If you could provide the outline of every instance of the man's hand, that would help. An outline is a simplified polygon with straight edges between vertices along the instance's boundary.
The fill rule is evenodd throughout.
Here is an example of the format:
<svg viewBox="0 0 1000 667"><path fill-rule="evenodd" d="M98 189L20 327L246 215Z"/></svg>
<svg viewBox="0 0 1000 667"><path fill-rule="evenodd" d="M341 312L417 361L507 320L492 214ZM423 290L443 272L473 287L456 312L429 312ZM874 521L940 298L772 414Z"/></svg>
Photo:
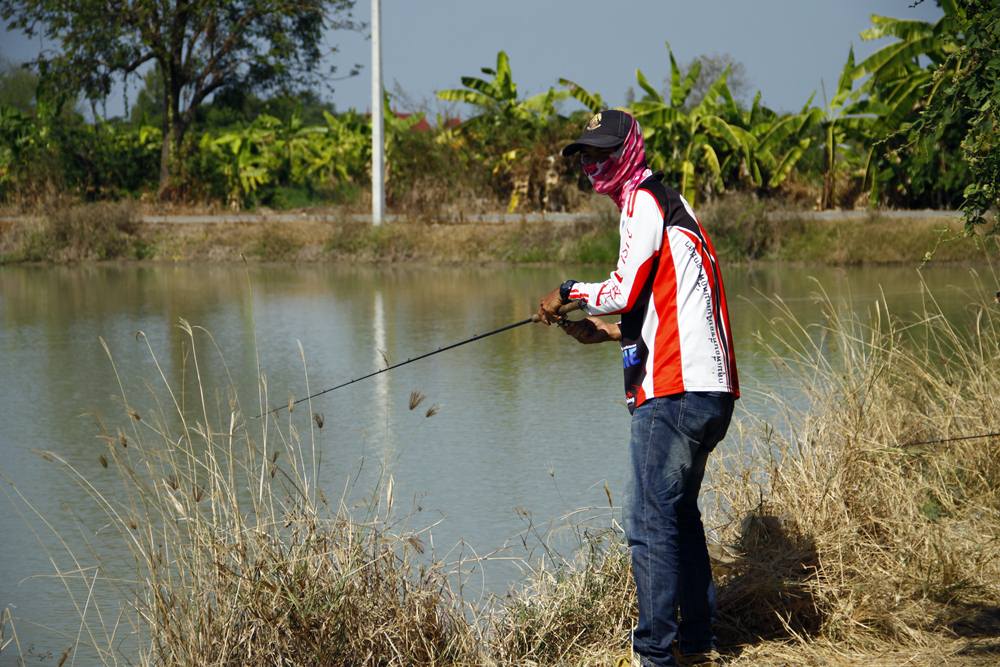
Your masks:
<svg viewBox="0 0 1000 667"><path fill-rule="evenodd" d="M590 344L621 340L621 334L619 325L605 322L595 317L589 317L576 321L567 321L562 325L566 333L581 343Z"/></svg>
<svg viewBox="0 0 1000 667"><path fill-rule="evenodd" d="M541 298L537 314L540 321L548 325L561 322L564 317L558 313L558 310L563 304L560 293L560 289L557 288Z"/></svg>

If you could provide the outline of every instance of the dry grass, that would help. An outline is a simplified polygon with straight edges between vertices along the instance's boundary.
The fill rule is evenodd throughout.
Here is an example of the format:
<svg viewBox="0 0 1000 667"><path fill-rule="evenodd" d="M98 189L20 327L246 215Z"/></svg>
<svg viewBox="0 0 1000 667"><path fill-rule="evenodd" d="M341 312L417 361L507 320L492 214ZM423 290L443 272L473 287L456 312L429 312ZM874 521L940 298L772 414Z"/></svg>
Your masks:
<svg viewBox="0 0 1000 667"><path fill-rule="evenodd" d="M718 515L726 518L722 541L736 546L740 556L733 565L721 598L725 628L741 639L789 629L860 647L868 641L921 645L929 634L947 630L956 612L969 606L998 609L1000 597L1000 439L988 439L910 446L915 442L1000 431L1000 314L985 291L970 297L972 329L964 330L949 322L928 293L922 320L905 324L890 315L884 303L876 303L870 326L846 318L827 302L826 323L806 327L788 313L773 323L781 341L773 354L801 383L808 406L788 411L789 432L771 431L749 441L751 455L724 466L714 479ZM763 609L782 625L759 626Z"/></svg>
<svg viewBox="0 0 1000 667"><path fill-rule="evenodd" d="M41 209L37 218L27 218L5 230L0 238L0 261L36 261L69 262L120 259L142 259L151 251L139 238L139 218L136 206L130 201L87 204L70 204L56 200Z"/></svg>
<svg viewBox="0 0 1000 667"><path fill-rule="evenodd" d="M800 382L802 402L784 406L786 425L742 424L715 460L706 496L707 525L713 526L720 611L718 630L728 665L987 664L997 657L1000 615L1000 439L975 440L923 446L906 443L1000 430L1000 310L986 290L969 296L969 328L947 321L929 293L923 318L904 323L876 304L869 324L845 317L828 303L824 323L799 324L789 312L771 322L773 359ZM138 415L123 392L125 429L108 435L104 458L122 485L115 493L93 486L85 474L49 452L104 509L138 566L131 628L144 638L142 664L407 665L607 665L625 653L635 611L628 557L615 527L584 538L582 550L569 562L540 563L506 601L469 609L447 583L455 570L425 553L420 533L393 519L392 479L386 479L360 511L326 499L312 484L317 477L312 436L323 420L302 419L300 434L288 419L246 419L268 404L265 385L253 407L241 406L234 395L212 402L194 354L191 372L199 378L199 401L183 410L164 377L161 414ZM88 628L87 637L108 665L125 661L104 640L114 632ZM184 324L191 343L206 334Z"/></svg>
<svg viewBox="0 0 1000 667"><path fill-rule="evenodd" d="M360 511L348 511L346 496L331 504L312 482L317 478L314 434L324 420L311 412L306 434L271 414L259 420L246 418L267 406L264 388L255 404L244 411L233 393L213 401L209 382L202 379L195 337L210 343L210 335L181 322L189 341L191 372L199 379L195 405L182 406L184 399L162 375L161 410L143 415L122 391L125 428L104 434L106 448L96 459L114 472L120 488L98 488L87 475L55 452L41 452L44 459L62 466L102 509L136 564L136 585L122 592L135 608L135 614L109 627L89 628L84 638L107 665L133 661L117 653L110 638L131 631L145 640L139 662L149 665L318 665L461 664L478 650L475 634L463 615L462 603L451 594L444 565L418 557L424 550L420 531L409 530L393 514L393 480L388 477ZM79 600L70 586L66 588L79 610L96 603L91 599ZM91 572L74 558L77 570ZM98 610L102 626L108 617Z"/></svg>
<svg viewBox="0 0 1000 667"><path fill-rule="evenodd" d="M991 293L985 289L969 296L969 328L948 321L929 293L921 319L904 321L890 315L884 303L875 304L871 323L844 316L827 300L825 322L807 325L797 321L789 310L771 322L772 358L798 381L800 402L782 405L785 425L747 425L725 445L705 493L707 524L715 527L715 568L719 589L718 633L730 665L925 664L992 664L1000 655L1000 437L916 446L907 443L1000 431L1000 312ZM608 664L623 651L624 634L634 613L626 556L613 546L555 574L544 573L504 611L507 623L497 645L511 664Z"/></svg>

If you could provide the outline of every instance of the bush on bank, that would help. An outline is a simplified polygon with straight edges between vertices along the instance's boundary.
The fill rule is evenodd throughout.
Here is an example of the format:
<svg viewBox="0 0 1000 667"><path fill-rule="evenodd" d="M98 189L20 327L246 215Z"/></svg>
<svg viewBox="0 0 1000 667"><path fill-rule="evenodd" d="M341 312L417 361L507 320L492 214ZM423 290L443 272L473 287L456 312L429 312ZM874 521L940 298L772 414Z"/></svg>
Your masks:
<svg viewBox="0 0 1000 667"><path fill-rule="evenodd" d="M594 265L608 270L617 262L619 239L616 213L607 208L574 222L556 221L473 223L434 222L433 216L373 226L365 222L177 223L140 224L136 207L126 202L50 207L42 215L0 225L0 264L29 261L145 260L316 261L463 263L499 262L521 264L557 262ZM928 259L940 262L996 260L1000 255L998 240L983 234L964 236L959 220L886 218L874 213L866 218L815 220L746 195L723 198L697 211L724 262L785 261L833 265L889 264L918 264Z"/></svg>
<svg viewBox="0 0 1000 667"><path fill-rule="evenodd" d="M136 207L129 202L108 202L85 205L49 206L38 218L27 218L0 233L0 263L49 261L54 262L73 262L93 260L142 259L151 256L152 250L139 236L140 224Z"/></svg>

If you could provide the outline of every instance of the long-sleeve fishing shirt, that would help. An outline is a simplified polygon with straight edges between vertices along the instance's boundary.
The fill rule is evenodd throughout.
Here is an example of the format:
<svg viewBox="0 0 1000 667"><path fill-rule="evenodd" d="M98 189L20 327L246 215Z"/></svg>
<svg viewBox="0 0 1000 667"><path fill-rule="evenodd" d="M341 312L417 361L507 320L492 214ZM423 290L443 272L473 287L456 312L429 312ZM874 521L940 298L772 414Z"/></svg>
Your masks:
<svg viewBox="0 0 1000 667"><path fill-rule="evenodd" d="M621 314L621 343L627 407L632 411L648 399L690 391L726 392L739 397L738 378L724 286L715 251L708 236L685 199L662 183L657 173L636 187L623 203L620 221L620 253L615 271L604 282L573 284L569 298L584 301L584 309L591 315Z"/></svg>

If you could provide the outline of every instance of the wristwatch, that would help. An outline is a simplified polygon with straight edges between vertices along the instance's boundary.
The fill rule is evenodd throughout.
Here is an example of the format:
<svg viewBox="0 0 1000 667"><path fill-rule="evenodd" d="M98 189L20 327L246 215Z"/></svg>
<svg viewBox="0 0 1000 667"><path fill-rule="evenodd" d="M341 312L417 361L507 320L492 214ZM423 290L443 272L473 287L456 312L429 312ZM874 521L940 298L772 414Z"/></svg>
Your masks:
<svg viewBox="0 0 1000 667"><path fill-rule="evenodd" d="M559 289L559 292L562 303L565 304L569 302L569 296L573 286L578 282L572 279L569 279L562 283Z"/></svg>

